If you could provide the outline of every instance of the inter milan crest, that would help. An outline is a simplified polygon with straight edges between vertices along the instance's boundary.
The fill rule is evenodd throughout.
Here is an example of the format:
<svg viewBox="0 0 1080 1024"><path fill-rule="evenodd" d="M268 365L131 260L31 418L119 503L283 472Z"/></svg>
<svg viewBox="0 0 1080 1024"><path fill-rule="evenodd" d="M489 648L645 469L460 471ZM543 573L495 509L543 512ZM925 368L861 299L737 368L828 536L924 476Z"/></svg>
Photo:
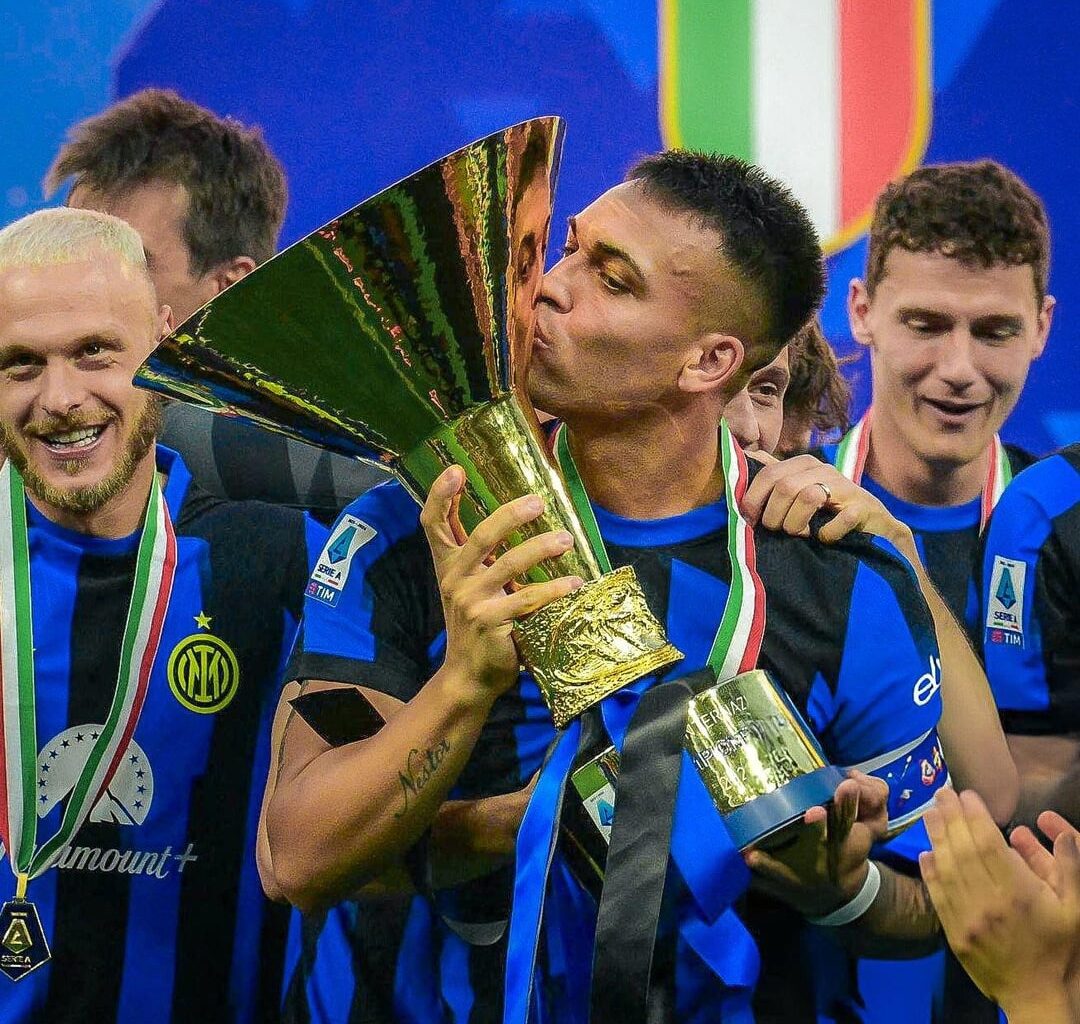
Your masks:
<svg viewBox="0 0 1080 1024"><path fill-rule="evenodd" d="M35 906L27 900L14 899L5 903L0 910L0 971L13 981L18 981L50 959L51 953Z"/></svg>
<svg viewBox="0 0 1080 1024"><path fill-rule="evenodd" d="M239 666L233 650L223 641L208 631L188 635L172 649L167 665L167 678L174 696L185 708L200 714L215 713L225 708L232 701L239 687ZM194 618L199 628L209 630L211 617L201 613Z"/></svg>

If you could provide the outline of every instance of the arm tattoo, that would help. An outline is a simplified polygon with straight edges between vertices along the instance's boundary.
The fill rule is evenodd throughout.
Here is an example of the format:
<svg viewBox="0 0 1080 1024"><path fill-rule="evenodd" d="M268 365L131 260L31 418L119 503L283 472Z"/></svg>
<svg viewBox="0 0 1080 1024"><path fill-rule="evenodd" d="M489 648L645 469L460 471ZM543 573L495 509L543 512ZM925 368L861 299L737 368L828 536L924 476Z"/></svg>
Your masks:
<svg viewBox="0 0 1080 1024"><path fill-rule="evenodd" d="M444 738L435 746L422 751L416 747L409 751L404 770L399 772L399 778L402 794L402 807L394 814L395 819L403 818L410 808L410 800L414 804L421 792L434 778L439 767L451 749L449 741Z"/></svg>

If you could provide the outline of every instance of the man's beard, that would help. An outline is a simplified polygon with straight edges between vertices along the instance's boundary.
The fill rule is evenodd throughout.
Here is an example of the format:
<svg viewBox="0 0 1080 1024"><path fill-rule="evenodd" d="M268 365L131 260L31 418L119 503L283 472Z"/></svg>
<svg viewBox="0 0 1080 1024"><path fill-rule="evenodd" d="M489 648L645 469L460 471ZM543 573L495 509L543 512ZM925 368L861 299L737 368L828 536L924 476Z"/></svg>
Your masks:
<svg viewBox="0 0 1080 1024"><path fill-rule="evenodd" d="M7 424L0 424L0 450L12 463L22 477L27 490L45 504L65 513L85 515L96 511L125 490L139 465L153 446L161 429L163 402L159 397L150 395L140 413L133 429L110 472L100 482L82 487L64 488L58 487L44 479L34 467L19 436ZM86 416L52 417L32 425L36 434L76 430L94 423ZM75 457L61 463L61 469L70 476L78 475L87 460Z"/></svg>

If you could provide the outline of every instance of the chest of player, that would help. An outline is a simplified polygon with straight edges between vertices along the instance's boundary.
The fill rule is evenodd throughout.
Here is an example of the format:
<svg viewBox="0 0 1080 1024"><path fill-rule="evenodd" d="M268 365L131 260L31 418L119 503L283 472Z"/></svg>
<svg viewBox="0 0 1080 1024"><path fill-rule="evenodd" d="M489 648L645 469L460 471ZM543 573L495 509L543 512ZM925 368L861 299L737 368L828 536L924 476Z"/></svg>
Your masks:
<svg viewBox="0 0 1080 1024"><path fill-rule="evenodd" d="M202 791L213 791L225 799L232 790L247 800L260 732L268 730L285 625L279 602L239 578L225 579L214 572L208 545L200 539L177 537L177 566L143 700L108 786L90 814L90 821L138 827L138 847L156 847L189 838L193 803ZM31 530L31 579L37 744L36 807L41 819L67 802L108 719L117 684L122 644L134 579L134 553L96 550L36 542ZM212 821L212 808L200 816Z"/></svg>

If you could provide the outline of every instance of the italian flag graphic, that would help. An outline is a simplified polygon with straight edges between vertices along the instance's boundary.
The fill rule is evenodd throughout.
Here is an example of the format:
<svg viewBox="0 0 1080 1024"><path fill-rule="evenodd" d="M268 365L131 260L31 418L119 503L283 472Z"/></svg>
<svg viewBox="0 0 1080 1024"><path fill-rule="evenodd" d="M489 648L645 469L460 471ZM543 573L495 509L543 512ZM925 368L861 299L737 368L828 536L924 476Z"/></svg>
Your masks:
<svg viewBox="0 0 1080 1024"><path fill-rule="evenodd" d="M660 70L660 123L665 145L729 153L758 164L789 185L808 208L827 250L840 249L866 231L875 197L888 181L918 166L926 149L930 118L929 0L659 0Z"/></svg>

